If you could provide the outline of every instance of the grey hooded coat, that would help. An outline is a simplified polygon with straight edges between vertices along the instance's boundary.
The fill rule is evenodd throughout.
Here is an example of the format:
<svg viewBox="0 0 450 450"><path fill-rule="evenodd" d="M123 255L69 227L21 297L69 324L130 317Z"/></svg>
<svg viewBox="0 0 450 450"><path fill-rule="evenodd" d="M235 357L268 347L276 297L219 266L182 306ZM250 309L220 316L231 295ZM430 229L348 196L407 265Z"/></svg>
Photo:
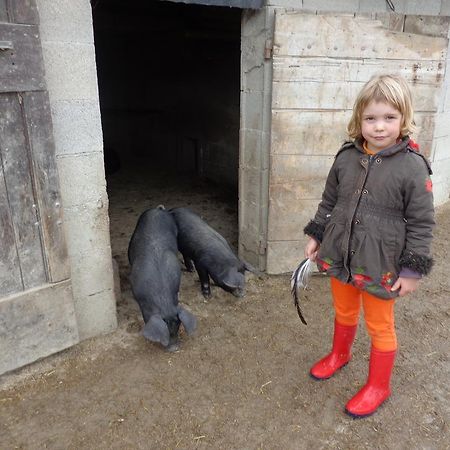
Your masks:
<svg viewBox="0 0 450 450"><path fill-rule="evenodd" d="M319 269L345 283L350 283L378 297L388 299L398 296L398 291L392 292L391 288L402 270L409 270L425 276L430 270L433 262L430 253L433 227L435 223L430 167L426 159L415 150L409 138L405 137L402 141L372 156L365 154L360 140L344 144L337 154L328 176L322 198L315 216L304 229L305 234L315 238L320 244L317 261Z"/></svg>

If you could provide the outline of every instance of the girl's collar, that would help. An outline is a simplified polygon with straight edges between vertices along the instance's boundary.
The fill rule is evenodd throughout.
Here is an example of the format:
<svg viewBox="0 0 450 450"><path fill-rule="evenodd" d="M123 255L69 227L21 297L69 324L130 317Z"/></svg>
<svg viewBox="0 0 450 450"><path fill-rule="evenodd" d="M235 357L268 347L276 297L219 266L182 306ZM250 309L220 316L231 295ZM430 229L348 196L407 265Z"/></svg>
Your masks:
<svg viewBox="0 0 450 450"><path fill-rule="evenodd" d="M376 153L378 155L389 156L394 154L405 149L407 146L410 140L409 136L405 136L400 139L392 146L380 151ZM360 138L355 139L354 144L357 150L362 153L369 154L376 154L370 151L366 153L365 146L365 142L364 138L360 137Z"/></svg>

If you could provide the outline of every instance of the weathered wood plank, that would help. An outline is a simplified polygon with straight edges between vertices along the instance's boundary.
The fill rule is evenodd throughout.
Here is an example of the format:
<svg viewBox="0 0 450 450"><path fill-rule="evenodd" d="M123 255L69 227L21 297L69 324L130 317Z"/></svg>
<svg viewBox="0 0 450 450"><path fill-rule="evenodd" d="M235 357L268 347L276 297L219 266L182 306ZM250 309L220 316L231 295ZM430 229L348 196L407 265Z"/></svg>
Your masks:
<svg viewBox="0 0 450 450"><path fill-rule="evenodd" d="M277 57L273 62L273 80L277 82L346 82L350 81L364 83L377 73L395 73L401 75L413 85L418 84L440 85L445 73L445 61L390 60L372 59L362 59L358 60L327 58L308 58L300 56L289 56L287 57Z"/></svg>
<svg viewBox="0 0 450 450"><path fill-rule="evenodd" d="M447 38L449 30L449 17L443 16L425 16L407 15L405 18L404 31L408 33L417 34L427 36L433 36L438 37Z"/></svg>
<svg viewBox="0 0 450 450"><path fill-rule="evenodd" d="M321 197L325 181L319 179L314 182L315 188L315 192L311 191L311 182L298 183L296 182L270 185L269 197L270 203L268 227L268 240L297 240L302 238L303 234L303 228L314 215Z"/></svg>
<svg viewBox="0 0 450 450"><path fill-rule="evenodd" d="M271 154L329 155L335 154L344 141L348 139L346 131L346 127L351 115L351 111L302 111L281 110L272 112L272 131Z"/></svg>
<svg viewBox="0 0 450 450"><path fill-rule="evenodd" d="M11 217L11 213L8 201L6 185L3 172L1 153L0 149L0 236L0 298L9 294L23 290L19 261L15 241L14 230Z"/></svg>
<svg viewBox="0 0 450 450"><path fill-rule="evenodd" d="M71 285L68 281L50 285L46 284L38 288L8 297L0 299L0 346L1 350L0 367L0 375L5 372L19 367L51 354L69 347L79 342Z"/></svg>
<svg viewBox="0 0 450 450"><path fill-rule="evenodd" d="M328 155L335 154L345 140L349 140L345 129L351 116L351 111L313 111L291 110L280 110L272 112L272 133L271 154ZM418 130L413 138L422 145L433 139L435 115L427 113L415 113L415 119ZM441 125L440 134L444 133ZM448 125L444 126L447 131Z"/></svg>
<svg viewBox="0 0 450 450"><path fill-rule="evenodd" d="M19 102L21 98L19 94L2 94L0 100L0 143L4 175L8 194L8 198L14 230L24 289L28 289L46 282L46 272L41 247L41 243L31 176L29 146L23 121L22 108Z"/></svg>
<svg viewBox="0 0 450 450"><path fill-rule="evenodd" d="M304 237L299 240L289 241L269 241L267 244L267 257L268 261L266 270L268 274L272 274L291 273L297 266L302 259L303 258L304 248L306 244L306 237Z"/></svg>
<svg viewBox="0 0 450 450"><path fill-rule="evenodd" d="M361 16L356 17L329 15L316 15L300 13L285 13L276 15L276 20L274 44L274 56L302 55L306 57L317 56L321 57L371 59L375 58L386 59L431 60L445 60L448 39L444 38L425 36L408 33L390 31L384 27L381 21Z"/></svg>
<svg viewBox="0 0 450 450"><path fill-rule="evenodd" d="M7 7L7 0L0 0L0 22L9 22L9 19Z"/></svg>
<svg viewBox="0 0 450 450"><path fill-rule="evenodd" d="M39 25L39 16L37 6L35 0L10 0L10 22L18 24L22 24Z"/></svg>
<svg viewBox="0 0 450 450"><path fill-rule="evenodd" d="M0 51L0 92L14 92L40 90L45 89L44 71L41 46L37 26L20 25L0 23L0 41L4 41L11 42L13 48L10 50Z"/></svg>
<svg viewBox="0 0 450 450"><path fill-rule="evenodd" d="M23 93L23 99L24 111L29 139L33 164L32 166L34 187L36 198L43 247L48 273L48 280L54 282L60 281L70 277L70 272L63 223L62 211L58 173L56 163L51 116L48 95L46 91Z"/></svg>
<svg viewBox="0 0 450 450"><path fill-rule="evenodd" d="M323 83L321 82L288 83L284 82L274 82L273 86L272 109L318 109L347 110L352 108L357 95L364 83L348 81L350 82ZM413 101L415 111L422 112L435 112L438 108L440 97L440 86L426 85L416 84L413 88Z"/></svg>
<svg viewBox="0 0 450 450"><path fill-rule="evenodd" d="M308 191L305 198L320 198L323 190L324 181L334 160L334 155L322 156L286 155L273 155L270 172L271 186L278 184L289 183L294 183L302 184L306 187Z"/></svg>

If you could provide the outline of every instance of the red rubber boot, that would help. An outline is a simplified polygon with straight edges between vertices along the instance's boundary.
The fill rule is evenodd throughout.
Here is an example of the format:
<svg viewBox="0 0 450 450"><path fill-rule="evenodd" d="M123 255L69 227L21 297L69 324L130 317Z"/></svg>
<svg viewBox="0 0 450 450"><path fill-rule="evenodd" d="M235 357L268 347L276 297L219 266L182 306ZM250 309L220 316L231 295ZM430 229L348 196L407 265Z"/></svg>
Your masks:
<svg viewBox="0 0 450 450"><path fill-rule="evenodd" d="M351 358L351 349L357 330L357 325L352 326L342 325L335 320L334 330L333 347L331 353L330 353L315 364L310 370L310 375L317 380L322 380L330 378L336 371L346 365Z"/></svg>
<svg viewBox="0 0 450 450"><path fill-rule="evenodd" d="M374 413L378 408L391 394L390 383L391 375L397 350L385 352L378 350L372 347L369 366L369 373L367 383L347 404L345 409L348 414L356 418L366 417Z"/></svg>

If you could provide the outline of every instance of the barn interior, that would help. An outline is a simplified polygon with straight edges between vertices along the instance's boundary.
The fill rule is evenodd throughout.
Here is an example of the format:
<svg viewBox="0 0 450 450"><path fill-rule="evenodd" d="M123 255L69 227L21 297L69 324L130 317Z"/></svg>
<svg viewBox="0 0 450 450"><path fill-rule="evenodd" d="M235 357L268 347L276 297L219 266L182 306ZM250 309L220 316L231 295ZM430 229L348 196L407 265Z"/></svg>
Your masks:
<svg viewBox="0 0 450 450"><path fill-rule="evenodd" d="M92 5L97 71L104 143L105 163L113 254L122 268L126 266L126 247L139 215L144 210L162 204L167 207L190 206L223 235L237 249L238 162L239 158L240 38L241 10L234 8L196 5L155 0L134 0L130 3L119 0L92 0Z"/></svg>

